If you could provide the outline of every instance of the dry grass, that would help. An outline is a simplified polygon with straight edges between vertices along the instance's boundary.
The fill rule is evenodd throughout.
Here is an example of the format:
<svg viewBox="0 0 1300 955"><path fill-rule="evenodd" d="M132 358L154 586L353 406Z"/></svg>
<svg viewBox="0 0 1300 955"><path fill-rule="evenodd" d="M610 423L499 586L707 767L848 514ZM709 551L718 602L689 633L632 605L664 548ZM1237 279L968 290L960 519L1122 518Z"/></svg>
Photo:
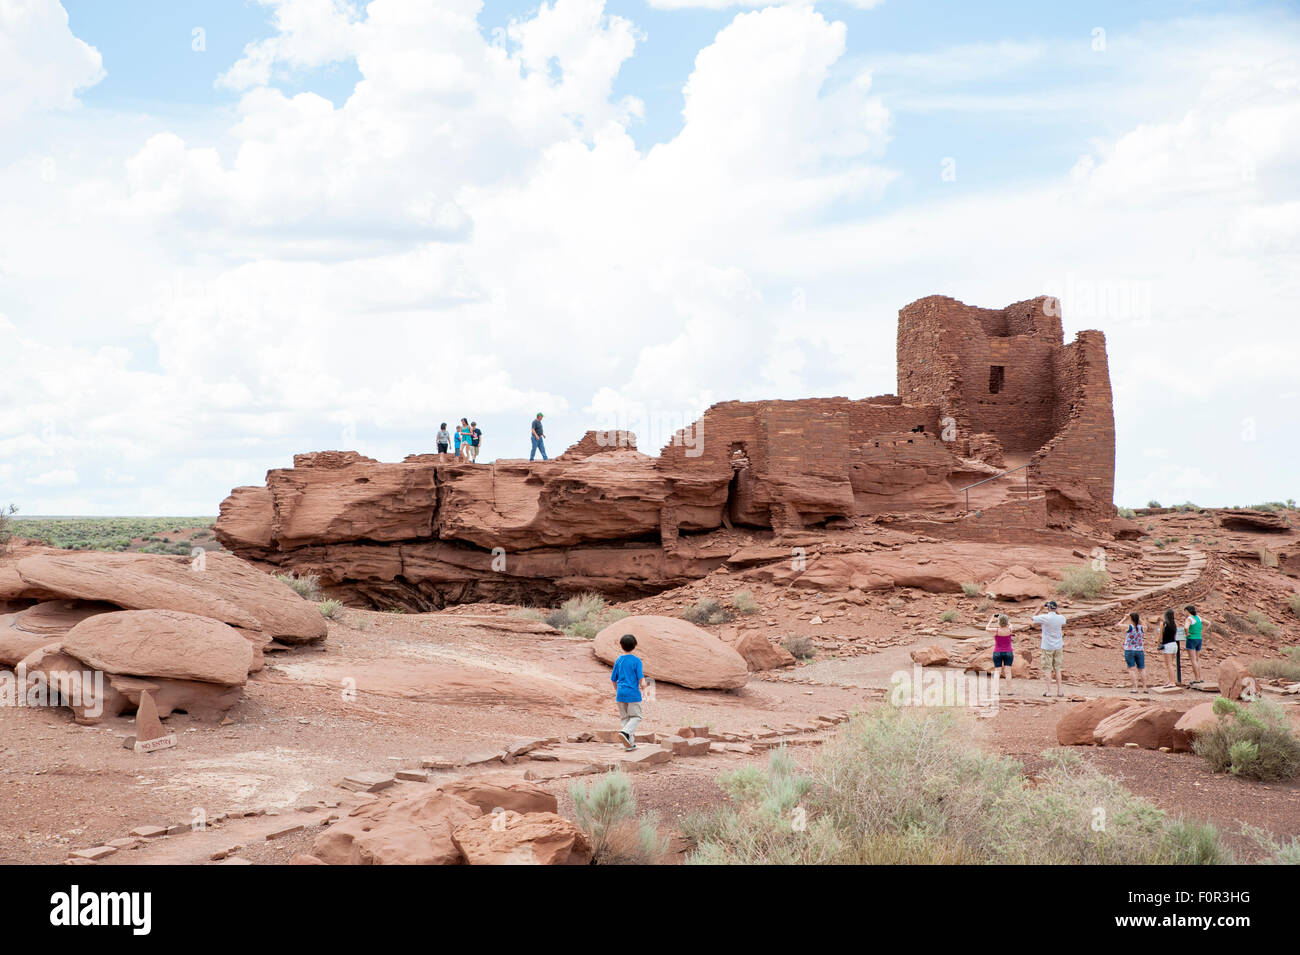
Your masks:
<svg viewBox="0 0 1300 955"><path fill-rule="evenodd" d="M1287 717L1280 707L1268 700L1259 700L1246 706L1219 696L1214 703L1214 710L1220 717L1214 728L1199 735L1193 744L1194 751L1206 760L1211 770L1261 781L1290 780L1300 775L1300 741L1291 729Z"/></svg>
<svg viewBox="0 0 1300 955"><path fill-rule="evenodd" d="M1110 584L1110 577L1106 571L1092 568L1088 565L1076 565L1062 568L1063 579L1058 586L1058 592L1073 598L1091 599L1099 596L1107 590Z"/></svg>

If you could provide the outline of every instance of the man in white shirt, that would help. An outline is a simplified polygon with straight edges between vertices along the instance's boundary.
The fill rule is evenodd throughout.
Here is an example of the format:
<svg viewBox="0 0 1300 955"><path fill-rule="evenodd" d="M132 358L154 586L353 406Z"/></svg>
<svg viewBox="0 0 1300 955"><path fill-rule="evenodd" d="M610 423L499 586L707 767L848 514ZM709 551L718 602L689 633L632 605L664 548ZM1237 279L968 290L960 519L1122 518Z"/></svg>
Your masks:
<svg viewBox="0 0 1300 955"><path fill-rule="evenodd" d="M1043 606L1043 613L1033 616L1032 621L1041 625L1042 634L1040 647L1042 654L1041 671L1047 682L1047 688L1042 696L1050 696L1053 673L1055 674L1057 697L1063 697L1061 678L1063 661L1063 627L1067 619L1056 611L1058 606L1055 601L1048 601Z"/></svg>

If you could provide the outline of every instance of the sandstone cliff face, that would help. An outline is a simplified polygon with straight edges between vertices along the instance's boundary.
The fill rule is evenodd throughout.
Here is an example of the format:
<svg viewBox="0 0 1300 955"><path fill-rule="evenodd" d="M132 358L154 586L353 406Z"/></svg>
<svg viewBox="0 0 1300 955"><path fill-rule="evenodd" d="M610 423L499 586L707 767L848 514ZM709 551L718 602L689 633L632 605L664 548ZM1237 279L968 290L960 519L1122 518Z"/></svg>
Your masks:
<svg viewBox="0 0 1300 955"><path fill-rule="evenodd" d="M417 454L399 463L382 463L347 450L298 455L292 468L269 471L265 487L237 487L222 505L216 537L241 557L320 577L328 592L380 606L427 610L466 600L545 601L590 588L619 598L647 595L704 576L732 555L705 537L731 527L789 533L854 518L878 519L890 515L965 521L993 528L1087 527L1104 532L1113 514L1113 423L1103 335L1087 331L1065 347L1053 300L1040 297L999 310L977 309L934 296L900 312L899 383L903 396L718 403L653 457L637 452L634 434L593 431L550 462L458 463L449 455ZM1022 477L962 490L1015 461Z"/></svg>

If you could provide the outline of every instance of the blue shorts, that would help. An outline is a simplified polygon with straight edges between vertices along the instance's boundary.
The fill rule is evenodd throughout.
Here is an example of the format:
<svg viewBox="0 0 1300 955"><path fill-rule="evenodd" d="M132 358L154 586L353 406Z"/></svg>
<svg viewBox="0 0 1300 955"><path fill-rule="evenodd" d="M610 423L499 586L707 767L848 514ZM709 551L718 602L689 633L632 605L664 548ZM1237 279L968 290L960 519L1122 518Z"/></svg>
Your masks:
<svg viewBox="0 0 1300 955"><path fill-rule="evenodd" d="M995 669L1005 666L1010 668L1013 664L1014 654L1012 651L996 651L993 653L992 664Z"/></svg>
<svg viewBox="0 0 1300 955"><path fill-rule="evenodd" d="M1125 650L1124 655L1126 667L1131 668L1135 667L1140 670L1145 670L1145 654L1143 650Z"/></svg>
<svg viewBox="0 0 1300 955"><path fill-rule="evenodd" d="M1198 638L1196 639L1188 638L1185 642L1187 650L1201 652L1202 644L1202 639Z"/></svg>

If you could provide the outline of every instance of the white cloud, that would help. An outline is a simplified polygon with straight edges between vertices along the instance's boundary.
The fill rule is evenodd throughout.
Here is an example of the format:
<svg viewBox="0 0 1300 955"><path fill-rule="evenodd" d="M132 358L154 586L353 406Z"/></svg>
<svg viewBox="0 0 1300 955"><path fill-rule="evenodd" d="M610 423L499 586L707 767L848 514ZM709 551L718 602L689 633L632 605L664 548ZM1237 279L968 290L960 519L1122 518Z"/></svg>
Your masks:
<svg viewBox="0 0 1300 955"><path fill-rule="evenodd" d="M1065 287L1065 325L1107 330L1119 420L1123 501L1234 493L1246 481L1281 481L1295 457L1287 448L1226 471L1198 450L1256 416L1265 436L1276 395L1293 387L1300 335L1289 316L1300 291L1300 230L1289 165L1300 152L1294 113L1294 37L1223 31L1196 47L1189 32L1153 30L1139 45L1147 59L1113 60L1141 73L1123 109L1143 114L1090 142L1086 161L997 190L972 187L881 211L876 201L919 175L891 157L894 98L881 81L943 58L943 50L869 64L846 57L846 26L802 4L739 13L694 58L678 135L642 151L628 132L643 106L612 91L639 42L638 27L592 0L557 0L485 37L476 0L432 4L377 0L369 4L276 3L277 35L250 47L226 78L245 92L227 129L218 112L186 127L151 119L114 136L84 131L111 159L86 162L73 124L57 128L71 142L53 182L40 178L39 151L0 167L0 188L16 212L1 222L0 348L12 373L0 379L0 456L21 481L63 471L82 476L76 494L19 499L24 511L212 512L221 496L299 451L346 445L383 458L423 449L436 423L468 414L487 424L490 454L526 451L525 420L545 409L552 452L588 428L643 418L642 450L657 450L656 421L685 420L713 399L877 394L893 390L896 309L935 291L990 306ZM353 58L362 79L344 104L275 88L282 75ZM1180 90L1145 83L1149 63L1206 63L1198 85L1180 73ZM1009 42L999 82L1046 57L1039 41ZM1256 178L1242 182L1230 165L1234 142L1250 143ZM932 80L931 94L944 97L981 55L967 49L964 66ZM1145 449L1171 448L1168 459L1146 460Z"/></svg>
<svg viewBox="0 0 1300 955"><path fill-rule="evenodd" d="M72 469L56 469L39 474L29 478L27 483L39 486L54 487L64 487L74 485L78 482L77 472Z"/></svg>
<svg viewBox="0 0 1300 955"><path fill-rule="evenodd" d="M98 51L73 35L68 26L67 14L58 0L3 0L0 4L0 129L33 111L64 108L75 105L77 92L95 84L104 76L101 57Z"/></svg>

